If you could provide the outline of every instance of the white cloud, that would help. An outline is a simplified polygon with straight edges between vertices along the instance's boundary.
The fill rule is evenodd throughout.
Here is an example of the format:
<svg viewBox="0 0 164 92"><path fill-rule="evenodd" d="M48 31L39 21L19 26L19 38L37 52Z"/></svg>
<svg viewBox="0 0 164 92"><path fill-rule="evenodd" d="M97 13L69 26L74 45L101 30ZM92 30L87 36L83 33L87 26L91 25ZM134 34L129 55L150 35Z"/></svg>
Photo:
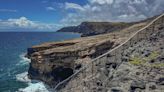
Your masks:
<svg viewBox="0 0 164 92"><path fill-rule="evenodd" d="M75 9L83 11L86 10L81 6L79 4L71 3L66 2L65 5L65 9Z"/></svg>
<svg viewBox="0 0 164 92"><path fill-rule="evenodd" d="M31 26L34 26L36 24L34 23L26 18L27 17L21 17L18 19L8 19L8 23L11 25L12 25L23 28L27 28Z"/></svg>
<svg viewBox="0 0 164 92"><path fill-rule="evenodd" d="M112 4L114 0L89 0L91 4L92 3L101 4L103 5L104 4Z"/></svg>
<svg viewBox="0 0 164 92"><path fill-rule="evenodd" d="M48 24L39 22L33 21L30 20L25 17L21 17L17 19L0 20L0 31L11 29L30 29L45 30L53 30L54 31L62 27L60 26L62 25L52 24Z"/></svg>
<svg viewBox="0 0 164 92"><path fill-rule="evenodd" d="M52 7L46 7L46 10L51 11L55 11L56 9Z"/></svg>
<svg viewBox="0 0 164 92"><path fill-rule="evenodd" d="M17 12L17 10L9 9L0 9L0 12Z"/></svg>
<svg viewBox="0 0 164 92"><path fill-rule="evenodd" d="M81 5L74 3L65 3L65 9L72 9L76 11L73 13L68 13L66 17L61 20L61 24L62 23L66 25L76 25L84 21L123 21L127 22L132 21L136 21L159 14L163 12L164 12L164 0L88 0L88 1L85 5Z"/></svg>

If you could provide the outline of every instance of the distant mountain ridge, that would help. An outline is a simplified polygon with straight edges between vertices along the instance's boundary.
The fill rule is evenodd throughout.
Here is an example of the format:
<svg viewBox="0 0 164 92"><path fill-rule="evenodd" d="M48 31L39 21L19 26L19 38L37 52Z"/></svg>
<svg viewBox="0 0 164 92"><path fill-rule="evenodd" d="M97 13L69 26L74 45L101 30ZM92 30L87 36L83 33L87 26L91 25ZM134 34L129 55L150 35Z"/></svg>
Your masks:
<svg viewBox="0 0 164 92"><path fill-rule="evenodd" d="M126 23L120 22L120 23L104 22L82 22L81 24L77 26L73 26L65 27L57 31L60 32L72 32L79 33L83 34L81 35L82 37L87 36L91 36L101 34L108 33L113 31L117 31L130 26L133 24L131 23Z"/></svg>
<svg viewBox="0 0 164 92"><path fill-rule="evenodd" d="M83 34L81 35L82 37L91 36L95 35L108 33L114 31L118 31L133 25L137 23L144 22L148 22L154 19L155 18L157 17L155 15L154 17L146 19L147 20L143 20L138 22L128 22L130 23L126 22L128 23L124 22L82 22L80 25L76 26L71 26L62 28L56 32L69 32L79 33Z"/></svg>

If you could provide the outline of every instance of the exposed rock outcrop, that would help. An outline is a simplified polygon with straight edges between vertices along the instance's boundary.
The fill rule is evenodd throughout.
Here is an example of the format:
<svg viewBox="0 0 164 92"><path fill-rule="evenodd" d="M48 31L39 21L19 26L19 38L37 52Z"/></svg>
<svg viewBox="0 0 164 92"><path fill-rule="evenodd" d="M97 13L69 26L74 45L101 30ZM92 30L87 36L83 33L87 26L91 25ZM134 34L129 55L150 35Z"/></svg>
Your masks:
<svg viewBox="0 0 164 92"><path fill-rule="evenodd" d="M93 58L101 54L106 52L107 49L110 49L118 45L120 43L113 41L108 40L110 39L106 39L102 38L102 40L99 40L95 38L83 38L79 39L73 40L68 41L50 44L45 44L38 46L32 47L34 48L29 48L28 58L29 56L31 60L29 71L29 75L31 79L32 78L42 80L49 84L50 85L54 85L59 82L73 74L73 72L83 66L83 64L88 63L84 61L84 60L88 61L91 58Z"/></svg>
<svg viewBox="0 0 164 92"><path fill-rule="evenodd" d="M113 75L113 78L109 81L109 85L110 85L109 91L112 90L113 87L117 87L117 88L122 90L122 92L163 92L164 88L164 84L163 86L164 80L164 75L163 77L164 69L164 48L163 50L164 44L164 31L161 31L157 33L152 35L149 39L143 40L135 44L127 49L126 50L123 55L123 63L121 64ZM126 56L126 59L124 59L124 56ZM118 85L113 85L113 84L117 84Z"/></svg>
<svg viewBox="0 0 164 92"><path fill-rule="evenodd" d="M123 42L134 32L146 25L148 23L140 23L124 29L120 31L112 32L108 34L99 35L95 36L78 38L78 39L64 41L62 42L56 42L46 43L36 46L34 46L28 49L27 57L31 59L30 67L28 73L30 74L28 74L31 79L34 79L41 80L48 84L52 86L54 86L59 82L65 79L71 75L77 70L84 66L85 65L87 65L91 59L96 57L119 45L119 44Z"/></svg>

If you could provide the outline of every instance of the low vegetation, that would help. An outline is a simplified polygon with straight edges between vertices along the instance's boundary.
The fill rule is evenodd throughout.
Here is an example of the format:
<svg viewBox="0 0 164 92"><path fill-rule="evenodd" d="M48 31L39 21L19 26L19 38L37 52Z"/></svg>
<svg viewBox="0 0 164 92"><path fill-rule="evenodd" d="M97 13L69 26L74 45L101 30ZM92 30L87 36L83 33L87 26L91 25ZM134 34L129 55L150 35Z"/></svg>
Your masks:
<svg viewBox="0 0 164 92"><path fill-rule="evenodd" d="M143 66L152 67L159 68L164 67L164 64L162 63L157 63L153 62L155 63L150 63L151 61L155 61L155 59L157 59L160 55L158 52L154 51L147 57L142 58L141 56L135 56L131 57L129 62L131 62L129 63L135 65L139 66L139 65Z"/></svg>

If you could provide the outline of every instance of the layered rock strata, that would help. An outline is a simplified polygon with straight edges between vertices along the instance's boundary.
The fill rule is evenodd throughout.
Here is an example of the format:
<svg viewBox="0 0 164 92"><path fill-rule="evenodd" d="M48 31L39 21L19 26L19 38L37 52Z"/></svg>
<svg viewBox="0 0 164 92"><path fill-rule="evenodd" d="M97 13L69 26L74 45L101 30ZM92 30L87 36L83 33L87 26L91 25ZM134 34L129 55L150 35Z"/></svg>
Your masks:
<svg viewBox="0 0 164 92"><path fill-rule="evenodd" d="M85 61L87 61L91 58L93 58L102 54L106 52L106 50L110 49L118 45L118 42L112 41L111 41L108 39L102 39L100 42L98 39L94 38L95 39L90 38L86 39L87 38L81 39L79 39L56 43L50 44L52 43L33 47L28 49L29 50L28 57L30 57L31 61L29 71L29 77L32 78L42 80L49 84L50 85L54 85L60 81L61 81L69 76L75 72L75 70L76 70L83 66L83 64L88 63Z"/></svg>

